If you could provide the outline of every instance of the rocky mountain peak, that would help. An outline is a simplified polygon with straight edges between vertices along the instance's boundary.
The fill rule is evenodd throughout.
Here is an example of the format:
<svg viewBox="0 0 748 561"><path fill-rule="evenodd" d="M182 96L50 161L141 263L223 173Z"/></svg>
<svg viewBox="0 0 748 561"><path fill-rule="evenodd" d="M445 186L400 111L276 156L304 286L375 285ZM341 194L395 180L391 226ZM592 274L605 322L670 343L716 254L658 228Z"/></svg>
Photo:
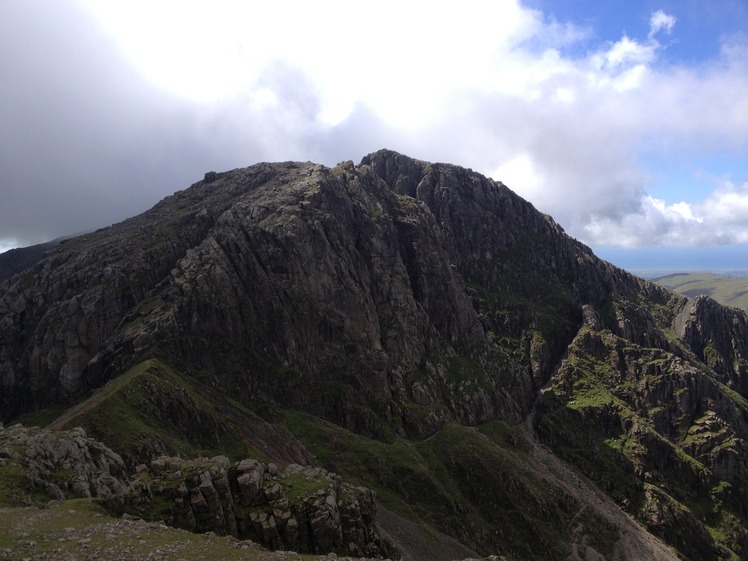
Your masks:
<svg viewBox="0 0 748 561"><path fill-rule="evenodd" d="M312 163L264 163L225 172L213 172L137 217L64 243L0 284L0 415L2 421L52 419L52 428L80 426L115 449L128 470L165 457L231 457L229 464L251 455L266 465L321 464L377 488L393 510L434 527L475 550L527 558L567 559L583 545L603 558L615 558L624 533L620 515L592 506L591 494L572 490L581 477L687 559L718 559L746 554L748 435L746 314L703 298L690 301L607 264L504 185L460 166L419 161L389 150L382 151L330 168ZM537 438L551 450L569 477L557 477L542 471ZM192 504L193 487L212 493L200 476L171 498ZM203 505L172 517L196 517ZM549 512L555 518L553 529L542 525ZM238 517L222 518L227 533ZM355 547L369 552L369 536ZM595 542L596 527L607 539ZM519 503L528 515L516 517Z"/></svg>

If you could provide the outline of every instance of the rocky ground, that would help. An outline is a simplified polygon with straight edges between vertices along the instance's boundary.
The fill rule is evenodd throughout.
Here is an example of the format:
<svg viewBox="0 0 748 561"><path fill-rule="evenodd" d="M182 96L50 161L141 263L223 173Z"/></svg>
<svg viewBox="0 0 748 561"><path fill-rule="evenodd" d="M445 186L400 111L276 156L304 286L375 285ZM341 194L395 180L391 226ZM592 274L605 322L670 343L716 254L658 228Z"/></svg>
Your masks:
<svg viewBox="0 0 748 561"><path fill-rule="evenodd" d="M54 502L44 509L33 507L0 509L0 560L15 560L96 561L104 559L110 561L195 560L248 560L257 561L308 560L325 558L281 551L271 552L252 542L208 534L195 534L182 530L171 528L162 523L110 518L89 499Z"/></svg>
<svg viewBox="0 0 748 561"><path fill-rule="evenodd" d="M0 506L46 506L49 502L70 499L94 499L111 514L162 521L170 526L200 533L212 532L241 539L254 539L271 550L292 550L324 554L335 551L358 556L383 556L387 546L382 543L373 522L376 511L376 496L367 489L348 485L338 476L325 470L292 464L281 470L274 463L264 464L248 458L232 465L225 456L187 460L162 456L137 467L136 473L128 473L120 457L104 445L88 437L83 429L52 431L18 424L6 429L0 425ZM88 546L93 539L86 535L77 541ZM9 534L25 533L16 526ZM117 542L116 532L104 532ZM21 540L18 544L29 546L30 540Z"/></svg>
<svg viewBox="0 0 748 561"><path fill-rule="evenodd" d="M149 522L127 518L116 519L106 515L90 498L52 502L45 508L30 507L20 508L0 508L0 560L16 561L35 560L76 561L188 561L234 561L318 561L334 559L338 561L367 561L367 558L339 557L333 553L325 556L306 555L287 551L268 551L250 540L238 540L228 536L220 537L212 533L197 534L169 527L160 522ZM485 561L502 561L501 557L488 557Z"/></svg>

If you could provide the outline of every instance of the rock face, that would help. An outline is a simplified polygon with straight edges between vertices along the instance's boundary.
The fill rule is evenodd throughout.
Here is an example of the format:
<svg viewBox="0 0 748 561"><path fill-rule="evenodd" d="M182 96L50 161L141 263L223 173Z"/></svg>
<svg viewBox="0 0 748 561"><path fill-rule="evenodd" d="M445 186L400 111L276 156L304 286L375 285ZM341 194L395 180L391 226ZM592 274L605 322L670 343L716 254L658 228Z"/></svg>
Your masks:
<svg viewBox="0 0 748 561"><path fill-rule="evenodd" d="M165 451L194 456L248 442L282 465L314 461L311 449L330 463L365 439L390 446L372 468L349 462L351 475L387 474L387 489L439 529L486 553L527 551L508 543L537 529L544 537L575 534L577 526L561 531L538 524L549 502L537 499L533 512L499 530L473 533L454 514L471 510L458 502L425 509L427 498L414 491L423 480L438 481L434 492L445 493L444 474L456 479L455 490L477 475L459 462L438 465L423 442L452 424L476 426L499 420L517 425L526 420L544 444L594 482L632 516L690 560L748 557L748 380L748 334L746 314L703 298L690 301L607 264L503 185L458 166L422 162L385 150L330 168L308 163L261 164L224 173L208 172L201 182L162 201L147 213L98 232L73 239L0 285L0 415L5 422L36 410L85 402L77 413L88 431L114 438L129 462L149 462L155 479L133 496L164 507L164 516L183 526L232 533L251 532L263 544L297 544L311 552L322 543L366 553L374 535L346 529L347 492L321 471L315 477L321 492L293 509L282 482L312 468L287 468L269 476L270 469L214 462L173 489L155 457ZM489 493L464 495L474 502L493 496L477 515L483 529L506 495L501 484ZM405 479L412 469L397 454L400 443L439 473ZM306 421L319 418L347 435L337 451L319 437L329 426ZM160 434L158 444L131 442L134 427ZM366 521L369 498L354 493L358 505L350 517ZM566 559L568 540L557 538L547 558ZM562 509L552 501L558 520L577 524L580 516ZM461 444L447 439L444 458ZM533 478L512 474L530 490ZM478 464L489 457L470 448Z"/></svg>
<svg viewBox="0 0 748 561"><path fill-rule="evenodd" d="M704 363L716 372L720 381L739 392L742 396L748 395L748 318L742 310L721 306L711 299L704 297L697 297L689 302L681 311L674 323L676 334L696 355Z"/></svg>
<svg viewBox="0 0 748 561"><path fill-rule="evenodd" d="M209 371L232 391L262 392L277 400L333 418L351 429L379 436L387 424L422 437L451 417L471 424L500 416L520 420L528 413L534 397L581 321L580 303L601 304L625 274L595 259L589 249L566 237L558 226L504 186L461 168L415 161L384 150L365 158L357 168L349 162L331 170L311 164L264 164L213 176L161 202L150 212L105 230L75 239L30 270L7 281L0 303L0 409L6 421L25 411L59 403L73 403L157 347ZM510 338L524 355L521 361L504 360L487 338L488 329L498 338ZM457 382L468 363L486 372L481 389L461 387ZM403 405L410 400L431 409L426 424ZM504 314L493 314L496 300L508 300ZM538 332L541 336L521 341L522 332ZM495 383L499 370L512 384ZM554 325L544 325L544 315L553 316Z"/></svg>
<svg viewBox="0 0 748 561"><path fill-rule="evenodd" d="M728 539L717 540L712 530L733 513L746 513L745 481L748 465L748 408L744 399L726 384L732 380L731 373L706 372L691 352L699 349L680 349L677 354L658 348L640 347L609 331L598 332L585 327L578 334L540 401L538 429L543 439L595 480L629 512L644 522L651 531L674 545L690 559L720 559L726 542L743 557L748 539L748 532L743 522L730 526ZM686 330L693 329L698 320L687 310L687 317L679 316L675 324ZM711 335L719 340L735 331L735 324L727 321ZM741 361L735 358L737 369Z"/></svg>
<svg viewBox="0 0 748 561"><path fill-rule="evenodd" d="M26 269L32 266L44 257L44 255L55 248L67 238L61 238L44 243L24 248L11 249L0 254L0 282L1 282Z"/></svg>
<svg viewBox="0 0 748 561"><path fill-rule="evenodd" d="M187 461L169 457L160 457L151 461L149 467L142 466L129 489L110 501L118 511L153 519L161 518L170 525L198 532L210 532L251 540L268 548L320 554L336 552L358 557L380 557L385 550L374 522L376 511L375 496L370 490L345 484L340 477L321 469L291 464L281 471L274 463L264 464L248 458L232 465L225 456L210 459L202 458Z"/></svg>
<svg viewBox="0 0 748 561"><path fill-rule="evenodd" d="M40 500L92 497L110 499L127 488L128 478L124 464L120 456L104 445L87 437L85 431L80 428L62 432L55 432L16 425L7 429L0 428L0 472L9 502L33 502Z"/></svg>

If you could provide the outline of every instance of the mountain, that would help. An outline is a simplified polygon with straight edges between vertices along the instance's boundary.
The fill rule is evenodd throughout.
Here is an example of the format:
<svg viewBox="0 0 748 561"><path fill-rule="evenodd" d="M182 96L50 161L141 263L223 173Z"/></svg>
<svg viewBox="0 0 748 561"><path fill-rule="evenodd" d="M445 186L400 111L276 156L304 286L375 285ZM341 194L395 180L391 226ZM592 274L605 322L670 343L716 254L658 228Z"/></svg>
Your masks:
<svg viewBox="0 0 748 561"><path fill-rule="evenodd" d="M22 271L32 266L43 258L45 254L70 238L65 236L44 243L26 247L13 249L0 253L0 282L1 282Z"/></svg>
<svg viewBox="0 0 748 561"><path fill-rule="evenodd" d="M720 274L705 272L699 273L678 273L662 276L652 279L653 282L687 296L694 297L701 295L710 297L724 305L739 307L748 312L748 278L744 273L738 274Z"/></svg>
<svg viewBox="0 0 748 561"><path fill-rule="evenodd" d="M394 555L392 545L407 559L441 559L496 554L512 559L738 559L748 557L748 398L746 314L705 298L687 299L606 263L504 185L457 166L424 162L386 150L330 168L310 163L266 163L222 173L208 172L202 181L161 201L150 211L106 229L72 239L0 285L0 410L2 420L69 431L76 426L120 456L127 475L121 490L103 499L114 510L204 531L196 522L210 512L210 527L284 550L290 510L264 503L251 506L267 525L240 525L252 513L209 501L219 480L238 492L241 461L324 470L377 493L376 529L384 541L378 554ZM163 483L163 456L199 463L206 475ZM325 551L349 552L334 540Z"/></svg>

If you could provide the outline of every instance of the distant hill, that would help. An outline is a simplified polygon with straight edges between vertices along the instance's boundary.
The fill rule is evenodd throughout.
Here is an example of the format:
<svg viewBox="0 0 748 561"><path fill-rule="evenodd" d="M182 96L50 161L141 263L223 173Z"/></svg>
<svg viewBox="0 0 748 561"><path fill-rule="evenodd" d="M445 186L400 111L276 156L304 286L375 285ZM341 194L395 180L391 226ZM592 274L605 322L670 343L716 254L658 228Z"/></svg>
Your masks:
<svg viewBox="0 0 748 561"><path fill-rule="evenodd" d="M700 295L706 295L725 305L742 308L748 312L748 276L740 276L728 275L704 272L684 273L672 274L652 279L657 284L689 297L694 297Z"/></svg>
<svg viewBox="0 0 748 561"><path fill-rule="evenodd" d="M31 246L9 250L0 254L0 282L5 280L22 271L31 267L41 260L47 253L74 236L63 236L47 242Z"/></svg>

